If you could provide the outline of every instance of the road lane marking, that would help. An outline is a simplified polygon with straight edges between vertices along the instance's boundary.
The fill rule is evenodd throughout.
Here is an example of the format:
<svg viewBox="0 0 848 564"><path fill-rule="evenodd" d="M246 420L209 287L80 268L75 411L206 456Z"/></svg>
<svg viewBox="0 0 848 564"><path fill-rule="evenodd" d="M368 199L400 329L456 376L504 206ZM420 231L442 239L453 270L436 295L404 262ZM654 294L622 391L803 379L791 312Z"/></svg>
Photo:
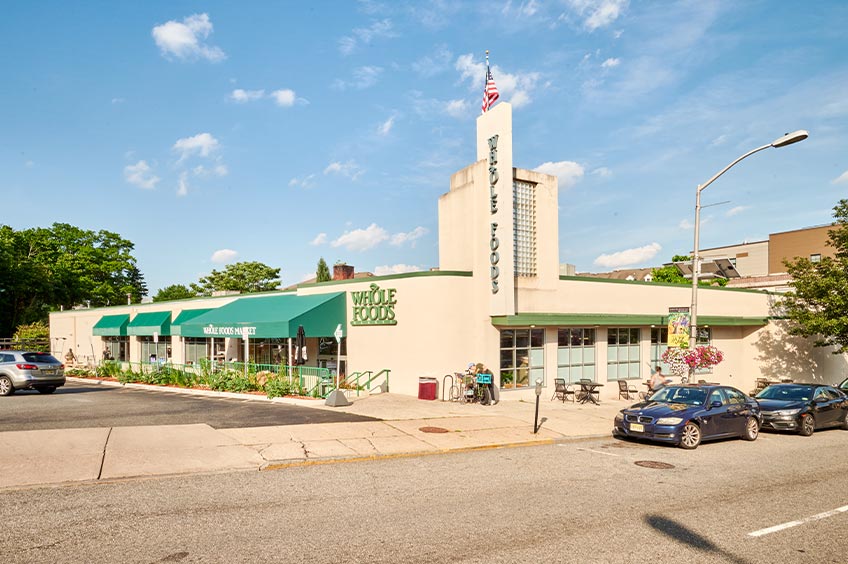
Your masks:
<svg viewBox="0 0 848 564"><path fill-rule="evenodd" d="M792 521L763 529L749 533L748 536L754 537L758 537L783 530L793 527L829 517L848 511L848 506L843 506L836 509L808 517L800 520Z"/></svg>
<svg viewBox="0 0 848 564"><path fill-rule="evenodd" d="M595 453L600 454L617 457L621 455L600 451L594 450L592 449L578 448L575 450L582 451L591 452Z"/></svg>

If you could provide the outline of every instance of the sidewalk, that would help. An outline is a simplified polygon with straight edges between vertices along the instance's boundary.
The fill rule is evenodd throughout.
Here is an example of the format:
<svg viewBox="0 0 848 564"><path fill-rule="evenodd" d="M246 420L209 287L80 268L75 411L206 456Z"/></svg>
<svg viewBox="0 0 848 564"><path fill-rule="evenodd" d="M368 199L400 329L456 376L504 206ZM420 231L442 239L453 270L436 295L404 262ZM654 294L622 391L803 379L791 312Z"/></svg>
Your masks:
<svg viewBox="0 0 848 564"><path fill-rule="evenodd" d="M519 401L502 401L495 406L419 400L415 398L390 394L379 394L352 399L352 406L329 408L321 402L295 402L302 405L375 417L382 421L298 425L215 430L206 424L0 432L0 489L143 477L245 470L266 470L297 465L440 453L476 449L545 444L588 437L610 435L615 412L635 402L604 399L600 406L565 403L542 397L540 403L541 428L537 434L533 433L535 403ZM238 394L226 394L264 402L268 399Z"/></svg>

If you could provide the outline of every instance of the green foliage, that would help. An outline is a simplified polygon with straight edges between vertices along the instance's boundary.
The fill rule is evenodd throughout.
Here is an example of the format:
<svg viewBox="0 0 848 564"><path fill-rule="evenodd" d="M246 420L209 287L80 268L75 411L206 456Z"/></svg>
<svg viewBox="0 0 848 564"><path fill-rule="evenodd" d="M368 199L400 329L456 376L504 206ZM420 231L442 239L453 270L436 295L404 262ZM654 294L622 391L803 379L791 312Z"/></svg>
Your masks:
<svg viewBox="0 0 848 564"><path fill-rule="evenodd" d="M253 391L258 389L255 384L250 378L246 377L243 372L238 372L233 370L226 369L215 372L209 375L206 383L212 390L223 391L238 392Z"/></svg>
<svg viewBox="0 0 848 564"><path fill-rule="evenodd" d="M196 297L196 293L184 285L180 284L174 284L161 289L153 296L152 301L157 302L169 301L185 299Z"/></svg>
<svg viewBox="0 0 848 564"><path fill-rule="evenodd" d="M18 326L13 336L14 340L21 343L23 347L32 350L38 350L42 352L49 352L50 348L50 343L49 326L43 321L39 321L32 323Z"/></svg>
<svg viewBox="0 0 848 564"><path fill-rule="evenodd" d="M784 262L788 272L792 277L791 290L779 300L778 306L783 308L790 321L790 334L814 338L815 346L834 346L836 353L848 353L848 200L842 199L834 208L835 226L829 233L828 245L835 249L835 257L823 257L820 262L814 263L803 257Z"/></svg>
<svg viewBox="0 0 848 564"><path fill-rule="evenodd" d="M147 292L143 278L131 253L135 245L117 234L102 230L96 232L61 223L55 223L49 228L34 228L18 231L8 226L0 225L0 322L0 335L9 335L14 327L38 321L46 321L49 311L81 305L101 306L125 303L129 293L133 301L138 302Z"/></svg>
<svg viewBox="0 0 848 564"><path fill-rule="evenodd" d="M118 378L121 373L121 366L120 362L114 361L104 361L101 365L97 367L95 373L97 377L101 377Z"/></svg>
<svg viewBox="0 0 848 564"><path fill-rule="evenodd" d="M268 398L280 397L290 395L304 395L304 390L300 388L298 380L293 380L290 382L288 378L282 377L269 379L265 386L265 391Z"/></svg>
<svg viewBox="0 0 848 564"><path fill-rule="evenodd" d="M225 266L224 272L214 270L207 276L201 277L197 284L191 284L191 289L196 295L209 296L215 291L259 292L276 290L280 284L280 269L271 267L259 262L240 262Z"/></svg>
<svg viewBox="0 0 848 564"><path fill-rule="evenodd" d="M331 280L331 275L327 264L323 257L321 257L318 262L317 266L316 275L316 282L325 282Z"/></svg>
<svg viewBox="0 0 848 564"><path fill-rule="evenodd" d="M657 282L687 285L692 285L691 279L684 277L674 265L669 265L658 268L652 269L652 282ZM699 279L699 286L726 286L728 280L721 278L714 279ZM674 255L671 262L691 262L692 257L687 255Z"/></svg>

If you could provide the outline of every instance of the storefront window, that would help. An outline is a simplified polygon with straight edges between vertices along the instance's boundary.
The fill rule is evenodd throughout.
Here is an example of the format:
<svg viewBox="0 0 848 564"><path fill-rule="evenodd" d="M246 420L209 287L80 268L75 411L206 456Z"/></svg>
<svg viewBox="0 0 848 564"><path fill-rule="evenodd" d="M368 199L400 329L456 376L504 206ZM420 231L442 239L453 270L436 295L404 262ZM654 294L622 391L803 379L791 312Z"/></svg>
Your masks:
<svg viewBox="0 0 848 564"><path fill-rule="evenodd" d="M187 337L184 339L185 351L185 364L196 364L202 359L208 357L208 340L204 338Z"/></svg>
<svg viewBox="0 0 848 564"><path fill-rule="evenodd" d="M152 336L140 336L139 339L141 347L141 358L142 362L163 362L170 361L171 355L171 336L158 337L158 343L155 343Z"/></svg>
<svg viewBox="0 0 848 564"><path fill-rule="evenodd" d="M634 379L640 378L640 328L608 328L607 375L608 380Z"/></svg>
<svg viewBox="0 0 848 564"><path fill-rule="evenodd" d="M595 330L591 328L562 328L558 330L557 371L557 377L563 379L567 382L577 382L582 378L595 379Z"/></svg>
<svg viewBox="0 0 848 564"><path fill-rule="evenodd" d="M109 357L108 360L127 361L128 359L128 349L129 337L124 336L120 337L104 337L104 352L108 352Z"/></svg>
<svg viewBox="0 0 848 564"><path fill-rule="evenodd" d="M514 329L512 330L502 330L500 337L500 371L501 387L505 389L527 388L538 378L544 379L544 329Z"/></svg>
<svg viewBox="0 0 848 564"><path fill-rule="evenodd" d="M287 356L287 339L273 338L271 339L254 339L249 341L248 345L249 355L249 359L251 363L273 365L285 364L285 360Z"/></svg>
<svg viewBox="0 0 848 564"><path fill-rule="evenodd" d="M650 350L652 371L656 366L660 366L664 374L668 375L670 372L668 364L662 361L662 356L668 347L668 331L667 327L655 327L651 329L651 346ZM709 345L711 342L711 328L707 327L698 327L697 345ZM698 369L695 373L710 373L711 369Z"/></svg>

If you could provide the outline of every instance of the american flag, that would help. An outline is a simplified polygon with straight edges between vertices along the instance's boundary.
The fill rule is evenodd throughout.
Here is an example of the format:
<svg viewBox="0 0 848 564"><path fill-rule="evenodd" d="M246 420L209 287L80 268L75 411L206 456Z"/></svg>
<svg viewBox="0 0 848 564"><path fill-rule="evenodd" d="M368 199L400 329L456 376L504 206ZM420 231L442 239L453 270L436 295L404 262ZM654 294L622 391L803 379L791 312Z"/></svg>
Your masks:
<svg viewBox="0 0 848 564"><path fill-rule="evenodd" d="M486 83L482 101L482 113L484 113L490 109L499 97L499 94L490 69L487 63Z"/></svg>

